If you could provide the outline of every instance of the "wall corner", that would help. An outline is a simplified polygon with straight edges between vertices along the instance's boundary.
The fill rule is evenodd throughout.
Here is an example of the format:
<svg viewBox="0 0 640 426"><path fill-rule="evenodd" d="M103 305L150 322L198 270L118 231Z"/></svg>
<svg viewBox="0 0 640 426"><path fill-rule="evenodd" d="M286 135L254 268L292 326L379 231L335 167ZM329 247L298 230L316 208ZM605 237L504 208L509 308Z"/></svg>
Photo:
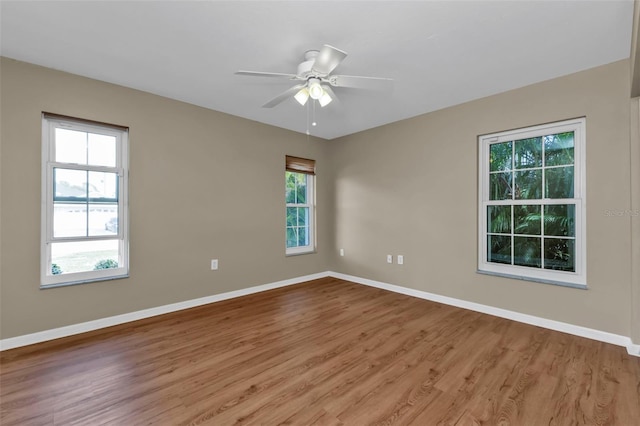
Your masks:
<svg viewBox="0 0 640 426"><path fill-rule="evenodd" d="M640 0L635 0L634 5L632 31L631 50L630 54L631 80L631 98L640 96Z"/></svg>
<svg viewBox="0 0 640 426"><path fill-rule="evenodd" d="M631 322L630 337L635 345L640 345L640 97L631 99L630 112L630 163L631 177L630 187L631 191L630 198L631 212L630 216L631 224L631 289L630 299L631 301Z"/></svg>

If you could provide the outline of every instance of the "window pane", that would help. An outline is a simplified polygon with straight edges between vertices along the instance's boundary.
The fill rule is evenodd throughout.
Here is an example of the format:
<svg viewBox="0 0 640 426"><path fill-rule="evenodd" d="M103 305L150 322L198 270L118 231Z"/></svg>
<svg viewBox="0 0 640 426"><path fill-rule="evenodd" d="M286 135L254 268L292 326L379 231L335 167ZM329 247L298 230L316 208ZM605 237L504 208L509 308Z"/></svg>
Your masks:
<svg viewBox="0 0 640 426"><path fill-rule="evenodd" d="M287 171L285 175L286 179L285 198L287 204L302 204L306 203L307 189L307 176L306 174L290 172Z"/></svg>
<svg viewBox="0 0 640 426"><path fill-rule="evenodd" d="M68 169L54 168L54 199L64 199L75 198L81 200L86 200L87 194L87 171L81 170L72 170Z"/></svg>
<svg viewBox="0 0 640 426"><path fill-rule="evenodd" d="M295 203L295 199L296 183L295 174L287 171L285 173L286 186L285 184L285 201L287 204L291 204Z"/></svg>
<svg viewBox="0 0 640 426"><path fill-rule="evenodd" d="M575 236L575 205L571 204L567 205L564 204L560 205L548 205L544 207L544 231L545 235L556 236Z"/></svg>
<svg viewBox="0 0 640 426"><path fill-rule="evenodd" d="M307 186L306 182L307 174L296 174L297 183L296 192L296 203L301 204L305 204L307 201Z"/></svg>
<svg viewBox="0 0 640 426"><path fill-rule="evenodd" d="M487 254L487 261L495 263L502 263L511 264L511 236L504 236L488 235L487 238L488 247Z"/></svg>
<svg viewBox="0 0 640 426"><path fill-rule="evenodd" d="M287 226L288 227L297 225L297 208L293 207L287 207L286 227Z"/></svg>
<svg viewBox="0 0 640 426"><path fill-rule="evenodd" d="M116 138L113 136L90 133L88 135L88 164L92 165L101 166L116 167Z"/></svg>
<svg viewBox="0 0 640 426"><path fill-rule="evenodd" d="M492 144L490 147L490 171L508 171L512 169L512 142L510 141L508 142Z"/></svg>
<svg viewBox="0 0 640 426"><path fill-rule="evenodd" d="M298 220L297 225L300 226L304 226L308 225L308 220L309 208L298 208L297 211L297 218Z"/></svg>
<svg viewBox="0 0 640 426"><path fill-rule="evenodd" d="M545 166L568 165L574 164L574 132L565 132L544 137L545 157Z"/></svg>
<svg viewBox="0 0 640 426"><path fill-rule="evenodd" d="M507 172L505 173L492 173L490 176L490 200L497 200L512 199L512 173Z"/></svg>
<svg viewBox="0 0 640 426"><path fill-rule="evenodd" d="M515 196L516 199L540 199L542 195L542 177L541 170L532 170L516 171L514 176Z"/></svg>
<svg viewBox="0 0 640 426"><path fill-rule="evenodd" d="M516 234L541 235L541 206L537 205L520 205L518 206L514 206L514 226L515 228L514 233Z"/></svg>
<svg viewBox="0 0 640 426"><path fill-rule="evenodd" d="M296 227L287 227L287 234L286 247L289 248L293 247L297 247L298 238L297 229Z"/></svg>
<svg viewBox="0 0 640 426"><path fill-rule="evenodd" d="M95 203L89 204L88 225L88 232L90 236L111 235L118 235L118 205L114 203L110 204L102 203L99 204Z"/></svg>
<svg viewBox="0 0 640 426"><path fill-rule="evenodd" d="M87 205L83 203L54 203L53 222L53 237L78 237L87 235Z"/></svg>
<svg viewBox="0 0 640 426"><path fill-rule="evenodd" d="M487 206L487 226L488 232L493 233L511 233L511 206Z"/></svg>
<svg viewBox="0 0 640 426"><path fill-rule="evenodd" d="M53 243L51 248L52 274L82 272L117 267L119 263L119 247L118 240L107 240L105 241L71 242L57 243Z"/></svg>
<svg viewBox="0 0 640 426"><path fill-rule="evenodd" d="M575 247L574 240L562 239L545 239L544 246L545 251L544 256L545 269L557 270L575 272Z"/></svg>
<svg viewBox="0 0 640 426"><path fill-rule="evenodd" d="M299 227L298 230L298 246L307 246L309 245L308 236L308 229L304 227Z"/></svg>
<svg viewBox="0 0 640 426"><path fill-rule="evenodd" d="M542 138L540 137L525 139L515 141L515 153L514 164L516 169L530 168L535 167L542 167Z"/></svg>
<svg viewBox="0 0 640 426"><path fill-rule="evenodd" d="M117 201L117 184L118 178L117 173L99 172L89 171L89 197L92 199L105 199Z"/></svg>
<svg viewBox="0 0 640 426"><path fill-rule="evenodd" d="M84 132L59 128L55 128L55 161L59 162L79 164L87 164L87 134Z"/></svg>
<svg viewBox="0 0 640 426"><path fill-rule="evenodd" d="M117 216L112 216L106 221L104 226L106 235L115 234L119 233L119 220Z"/></svg>
<svg viewBox="0 0 640 426"><path fill-rule="evenodd" d="M542 264L541 255L541 238L533 237L514 237L514 265L540 268Z"/></svg>
<svg viewBox="0 0 640 426"><path fill-rule="evenodd" d="M547 169L545 169L545 175L546 197L559 199L566 198L573 198L574 194L574 168L572 165L567 167L562 167Z"/></svg>

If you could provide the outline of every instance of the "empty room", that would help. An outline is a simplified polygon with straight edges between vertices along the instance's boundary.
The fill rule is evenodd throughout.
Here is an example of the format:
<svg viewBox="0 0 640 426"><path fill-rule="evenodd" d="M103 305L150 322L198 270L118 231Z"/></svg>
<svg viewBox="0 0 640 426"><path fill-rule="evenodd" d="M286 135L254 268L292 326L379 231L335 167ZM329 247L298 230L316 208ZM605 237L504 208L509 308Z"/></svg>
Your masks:
<svg viewBox="0 0 640 426"><path fill-rule="evenodd" d="M640 425L640 2L632 0L566 1L1 1L0 6L0 425L14 425L621 425Z"/></svg>

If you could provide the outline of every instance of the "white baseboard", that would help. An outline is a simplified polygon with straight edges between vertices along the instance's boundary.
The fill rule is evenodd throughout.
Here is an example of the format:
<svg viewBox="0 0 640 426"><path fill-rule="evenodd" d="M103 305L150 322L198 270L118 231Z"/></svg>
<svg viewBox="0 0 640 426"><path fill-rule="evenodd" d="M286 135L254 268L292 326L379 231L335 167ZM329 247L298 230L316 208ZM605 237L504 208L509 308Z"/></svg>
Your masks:
<svg viewBox="0 0 640 426"><path fill-rule="evenodd" d="M100 319L15 337L0 340L0 351L11 349L91 331L142 319L203 305L287 286L328 276L328 272L323 272L280 281L239 290L204 297L133 312Z"/></svg>
<svg viewBox="0 0 640 426"><path fill-rule="evenodd" d="M330 271L313 274L229 292L147 309L34 333L0 340L0 351L11 349L95 330L194 307L300 283L329 276L406 295L466 309L537 326L574 335L625 347L630 355L640 356L640 345L634 344L629 337L525 314L436 294L359 277Z"/></svg>
<svg viewBox="0 0 640 426"><path fill-rule="evenodd" d="M637 356L640 357L640 345L634 344L630 343L632 344L627 345L627 352L631 355Z"/></svg>
<svg viewBox="0 0 640 426"><path fill-rule="evenodd" d="M483 313L549 329L625 347L630 355L640 356L640 345L635 345L629 337L543 318L517 312L440 295L368 279L335 272L328 272L328 275L337 278L398 293Z"/></svg>

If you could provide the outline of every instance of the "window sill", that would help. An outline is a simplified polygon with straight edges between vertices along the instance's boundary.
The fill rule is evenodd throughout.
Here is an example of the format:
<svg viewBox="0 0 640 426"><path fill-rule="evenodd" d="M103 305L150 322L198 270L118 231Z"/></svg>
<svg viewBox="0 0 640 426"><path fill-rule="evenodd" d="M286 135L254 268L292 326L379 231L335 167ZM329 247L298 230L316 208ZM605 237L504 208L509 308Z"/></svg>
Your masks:
<svg viewBox="0 0 640 426"><path fill-rule="evenodd" d="M481 270L475 271L479 274L488 275L519 280L524 281L535 282L545 284L560 286L579 289L584 290L588 290L588 286L585 284L581 284L565 282L562 281L550 280L539 278L523 276L497 272Z"/></svg>
<svg viewBox="0 0 640 426"><path fill-rule="evenodd" d="M72 286L87 284L95 283L96 282L116 280L122 279L129 278L129 274L122 275L113 276L105 277L101 277L93 279L85 279L81 280L58 283L48 284L41 284L40 287L41 290L45 290L54 288Z"/></svg>
<svg viewBox="0 0 640 426"><path fill-rule="evenodd" d="M317 253L318 252L314 249L308 249L310 250L300 251L290 252L286 252L285 256L287 257L300 256L300 255L313 254Z"/></svg>

